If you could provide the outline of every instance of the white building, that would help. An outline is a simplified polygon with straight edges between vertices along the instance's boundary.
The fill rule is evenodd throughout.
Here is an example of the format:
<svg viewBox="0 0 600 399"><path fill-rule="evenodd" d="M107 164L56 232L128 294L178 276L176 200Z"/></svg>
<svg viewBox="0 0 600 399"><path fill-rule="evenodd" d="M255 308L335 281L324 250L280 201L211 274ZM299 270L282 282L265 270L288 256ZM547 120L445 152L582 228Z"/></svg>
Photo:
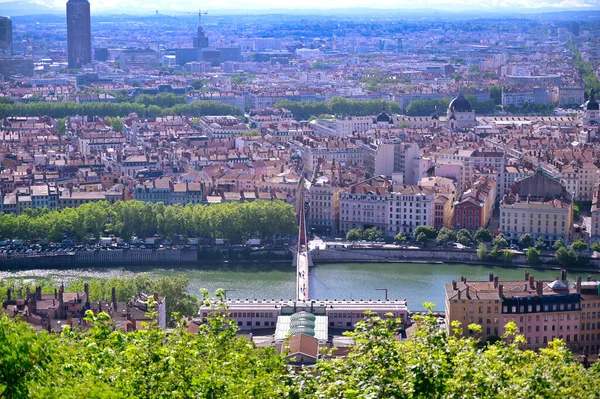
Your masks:
<svg viewBox="0 0 600 399"><path fill-rule="evenodd" d="M402 185L404 186L395 187L389 197L388 203L389 207L389 218L388 222L387 235L394 236L400 232L408 234L412 234L417 227L422 226L434 226L435 210L435 189L423 187L416 185Z"/></svg>

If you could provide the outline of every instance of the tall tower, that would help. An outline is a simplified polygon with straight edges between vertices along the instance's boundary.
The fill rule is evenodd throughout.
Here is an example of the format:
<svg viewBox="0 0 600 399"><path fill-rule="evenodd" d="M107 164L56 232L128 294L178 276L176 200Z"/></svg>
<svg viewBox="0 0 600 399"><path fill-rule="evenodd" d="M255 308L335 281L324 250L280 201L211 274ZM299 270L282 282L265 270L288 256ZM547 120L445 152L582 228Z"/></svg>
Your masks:
<svg viewBox="0 0 600 399"><path fill-rule="evenodd" d="M83 65L91 63L92 57L91 36L90 5L88 0L69 0L67 3L67 31L68 53L68 68L71 69L79 68Z"/></svg>
<svg viewBox="0 0 600 399"><path fill-rule="evenodd" d="M12 25L12 20L7 17L0 17L0 58L5 58L13 56L13 48Z"/></svg>
<svg viewBox="0 0 600 399"><path fill-rule="evenodd" d="M208 13L205 11L199 10L199 22L198 26L197 37L193 38L193 47L196 48L205 48L209 47L209 43L208 38L205 33L202 27L201 17L202 15Z"/></svg>

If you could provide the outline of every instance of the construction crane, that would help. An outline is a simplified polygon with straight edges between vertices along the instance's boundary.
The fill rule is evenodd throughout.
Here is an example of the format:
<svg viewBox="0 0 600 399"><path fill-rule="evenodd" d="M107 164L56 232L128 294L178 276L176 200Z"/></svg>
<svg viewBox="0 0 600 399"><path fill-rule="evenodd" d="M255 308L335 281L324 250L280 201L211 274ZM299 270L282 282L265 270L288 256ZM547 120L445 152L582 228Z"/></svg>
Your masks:
<svg viewBox="0 0 600 399"><path fill-rule="evenodd" d="M204 15L208 14L208 11L199 9L198 14L198 22L199 20L198 26L201 27L202 25L201 21L202 15ZM195 12L177 12L180 14L195 14Z"/></svg>

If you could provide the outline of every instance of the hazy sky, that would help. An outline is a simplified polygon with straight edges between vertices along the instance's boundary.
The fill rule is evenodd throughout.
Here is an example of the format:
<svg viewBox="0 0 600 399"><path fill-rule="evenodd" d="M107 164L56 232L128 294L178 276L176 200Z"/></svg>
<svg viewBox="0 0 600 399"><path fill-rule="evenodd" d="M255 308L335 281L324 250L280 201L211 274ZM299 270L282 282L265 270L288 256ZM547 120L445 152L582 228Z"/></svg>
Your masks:
<svg viewBox="0 0 600 399"><path fill-rule="evenodd" d="M204 0L197 2L186 0L90 0L93 10L97 12L108 11L130 12L132 10L139 11L152 11L157 10L161 13L168 14L172 12L193 10L201 7L210 10L226 9L230 11L234 9L255 9L316 8L320 9L362 7L374 8L397 9L407 8L414 9L423 9L427 8L457 10L465 9L472 10L500 11L545 9L570 10L600 9L600 0L417 0L380 0L376 2L368 0L288 0L284 1L276 0L231 0L225 3L221 0ZM22 0L21 3L33 3L48 7L64 9L66 0ZM16 0L0 0L1 3Z"/></svg>

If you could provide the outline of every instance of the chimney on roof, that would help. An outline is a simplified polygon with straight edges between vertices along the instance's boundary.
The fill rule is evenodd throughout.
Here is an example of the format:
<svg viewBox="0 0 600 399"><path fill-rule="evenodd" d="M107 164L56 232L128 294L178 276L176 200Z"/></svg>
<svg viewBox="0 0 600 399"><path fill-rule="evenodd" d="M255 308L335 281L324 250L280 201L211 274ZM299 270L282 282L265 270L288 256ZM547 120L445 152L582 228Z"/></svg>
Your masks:
<svg viewBox="0 0 600 399"><path fill-rule="evenodd" d="M530 276L529 272L525 271L527 272L524 273L525 281L528 281L529 280L529 276Z"/></svg>
<svg viewBox="0 0 600 399"><path fill-rule="evenodd" d="M452 280L452 286L453 290L457 291L455 290L457 290L457 282L454 280Z"/></svg>
<svg viewBox="0 0 600 399"><path fill-rule="evenodd" d="M499 284L498 287L498 293L500 298L504 298L503 288L503 284Z"/></svg>
<svg viewBox="0 0 600 399"><path fill-rule="evenodd" d="M567 276L568 278L567 271L564 269L562 269L561 272L561 280L565 282L567 281Z"/></svg>
<svg viewBox="0 0 600 399"><path fill-rule="evenodd" d="M113 286L111 292L112 304L114 311L117 311L117 307L118 307L117 303L116 292L116 288L114 287Z"/></svg>
<svg viewBox="0 0 600 399"><path fill-rule="evenodd" d="M494 281L494 273L489 273L489 280L490 282Z"/></svg>
<svg viewBox="0 0 600 399"><path fill-rule="evenodd" d="M461 299L461 292L462 291L458 290L457 295L458 295L458 299Z"/></svg>
<svg viewBox="0 0 600 399"><path fill-rule="evenodd" d="M529 277L529 285L531 289L535 289L535 282L534 277L535 276L531 275Z"/></svg>
<svg viewBox="0 0 600 399"><path fill-rule="evenodd" d="M543 284L541 280L537 280L536 285L536 292L539 297L542 297L543 295Z"/></svg>
<svg viewBox="0 0 600 399"><path fill-rule="evenodd" d="M494 276L493 281L494 290L495 289L497 289L499 284L499 280L498 276Z"/></svg>
<svg viewBox="0 0 600 399"><path fill-rule="evenodd" d="M466 285L466 295L467 299L470 299L470 286L468 285Z"/></svg>
<svg viewBox="0 0 600 399"><path fill-rule="evenodd" d="M580 294L581 292L581 284L582 280L580 276L577 276L576 279L576 292Z"/></svg>

